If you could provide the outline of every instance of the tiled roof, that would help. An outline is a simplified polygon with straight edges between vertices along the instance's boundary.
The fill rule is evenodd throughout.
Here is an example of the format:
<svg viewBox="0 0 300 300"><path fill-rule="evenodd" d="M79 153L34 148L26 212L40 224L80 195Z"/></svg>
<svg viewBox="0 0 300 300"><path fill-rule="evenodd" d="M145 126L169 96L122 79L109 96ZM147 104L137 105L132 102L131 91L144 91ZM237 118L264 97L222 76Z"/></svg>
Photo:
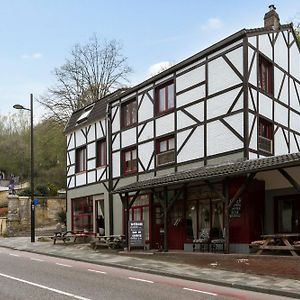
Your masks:
<svg viewBox="0 0 300 300"><path fill-rule="evenodd" d="M300 166L300 152L296 153L257 159L247 160L239 162L230 162L213 166L206 166L170 174L170 175L159 176L146 180L133 183L119 188L114 191L114 193L120 193L151 189L151 188L184 183L194 181L198 181L218 179L228 177L233 177L235 176L264 171L295 166Z"/></svg>

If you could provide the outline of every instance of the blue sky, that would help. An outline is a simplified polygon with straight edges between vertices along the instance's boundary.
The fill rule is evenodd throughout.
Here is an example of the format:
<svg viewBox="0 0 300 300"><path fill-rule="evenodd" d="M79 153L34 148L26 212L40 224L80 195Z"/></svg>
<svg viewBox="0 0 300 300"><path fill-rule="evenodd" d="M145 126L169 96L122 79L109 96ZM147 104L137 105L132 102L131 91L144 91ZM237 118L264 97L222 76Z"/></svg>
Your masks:
<svg viewBox="0 0 300 300"><path fill-rule="evenodd" d="M0 34L1 38L0 57L0 115L13 113L12 105L18 103L28 106L30 93L37 97L55 83L55 79L52 74L53 69L62 65L75 42L85 44L94 33L101 38L109 40L116 39L122 42L124 55L128 57L128 62L135 72L130 76L131 86L149 77L151 67L162 62L169 61L176 63L200 51L221 39L243 28L263 27L263 16L267 12L269 4L275 4L282 23L293 22L300 22L300 0L267 1L261 0L244 1L190 0L115 1L85 0L0 0ZM35 110L38 115L42 114L42 110L36 103Z"/></svg>

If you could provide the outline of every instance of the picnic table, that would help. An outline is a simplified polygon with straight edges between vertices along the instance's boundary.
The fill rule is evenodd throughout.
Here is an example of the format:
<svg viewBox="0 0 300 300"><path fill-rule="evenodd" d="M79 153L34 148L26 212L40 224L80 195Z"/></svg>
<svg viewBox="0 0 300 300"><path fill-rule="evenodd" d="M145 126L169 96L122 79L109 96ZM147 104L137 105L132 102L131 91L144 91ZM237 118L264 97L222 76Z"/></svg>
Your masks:
<svg viewBox="0 0 300 300"><path fill-rule="evenodd" d="M290 251L290 253L294 256L298 256L297 252L295 252L300 250L300 246L297 242L293 242L296 240L300 238L300 233L279 233L275 234L269 234L260 236L263 238L261 245L257 245L257 250L256 254L259 255L265 250L278 251Z"/></svg>

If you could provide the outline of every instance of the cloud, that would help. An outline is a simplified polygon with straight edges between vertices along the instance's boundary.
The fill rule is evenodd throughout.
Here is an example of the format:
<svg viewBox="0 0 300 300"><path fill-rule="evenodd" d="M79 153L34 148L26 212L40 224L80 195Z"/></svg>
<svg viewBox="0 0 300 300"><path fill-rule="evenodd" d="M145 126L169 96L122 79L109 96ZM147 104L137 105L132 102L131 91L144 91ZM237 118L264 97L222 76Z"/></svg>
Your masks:
<svg viewBox="0 0 300 300"><path fill-rule="evenodd" d="M42 54L37 52L36 53L28 54L22 54L21 57L23 59L28 59L37 60L42 58Z"/></svg>
<svg viewBox="0 0 300 300"><path fill-rule="evenodd" d="M217 18L210 18L206 23L206 24L201 26L201 30L205 31L208 30L215 30L219 29L223 27L223 21L222 23L221 19Z"/></svg>
<svg viewBox="0 0 300 300"><path fill-rule="evenodd" d="M148 74L151 76L153 76L173 66L175 63L171 61L164 61L151 65L148 69Z"/></svg>

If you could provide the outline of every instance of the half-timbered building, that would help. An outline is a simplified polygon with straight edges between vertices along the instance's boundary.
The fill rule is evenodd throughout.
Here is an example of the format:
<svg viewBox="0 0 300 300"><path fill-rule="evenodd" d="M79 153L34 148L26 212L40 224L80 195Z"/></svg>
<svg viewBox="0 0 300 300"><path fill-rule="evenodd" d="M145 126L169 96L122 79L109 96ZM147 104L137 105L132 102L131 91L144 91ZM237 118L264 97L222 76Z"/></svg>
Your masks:
<svg viewBox="0 0 300 300"><path fill-rule="evenodd" d="M216 240L225 238L226 250L246 252L250 241L257 239L265 232L300 231L300 210L299 181L300 155L295 153L300 151L300 62L299 47L291 24L281 25L274 6L270 6L270 10L265 16L263 28L243 29L206 49L134 87L110 95L74 113L66 127L67 145L68 227L74 230L85 229L97 233L97 217L101 215L105 218L105 234L128 234L127 220L143 220L146 240L150 248L179 249L192 250L193 241L200 239L205 231L213 232Z"/></svg>

